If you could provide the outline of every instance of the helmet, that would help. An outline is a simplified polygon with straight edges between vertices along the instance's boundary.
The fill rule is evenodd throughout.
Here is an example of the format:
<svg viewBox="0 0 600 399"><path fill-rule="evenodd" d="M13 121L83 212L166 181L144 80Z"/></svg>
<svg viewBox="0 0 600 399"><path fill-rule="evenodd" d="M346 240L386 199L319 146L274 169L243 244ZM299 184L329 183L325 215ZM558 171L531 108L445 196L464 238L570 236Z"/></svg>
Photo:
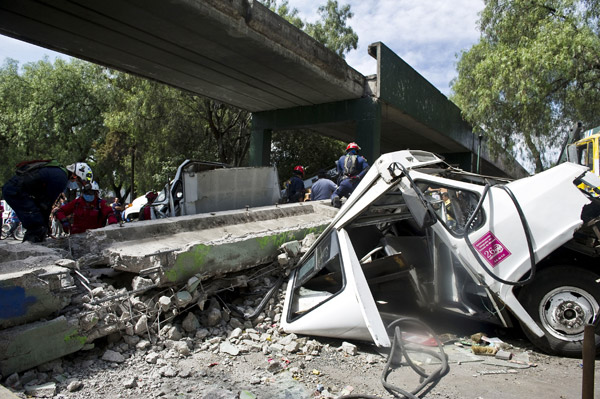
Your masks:
<svg viewBox="0 0 600 399"><path fill-rule="evenodd" d="M349 150L354 150L358 151L362 149L354 142L352 142L348 144L346 148L346 152L351 151Z"/></svg>
<svg viewBox="0 0 600 399"><path fill-rule="evenodd" d="M83 187L83 193L88 194L96 194L93 192L98 192L100 189L99 184L95 181L90 182L92 183L86 183Z"/></svg>
<svg viewBox="0 0 600 399"><path fill-rule="evenodd" d="M153 202L158 196L158 194L157 193L153 191L150 191L145 194L146 199L150 202Z"/></svg>
<svg viewBox="0 0 600 399"><path fill-rule="evenodd" d="M78 177L84 182L91 182L93 179L93 174L92 170L87 163L79 162L67 166L66 169L70 172L74 174Z"/></svg>
<svg viewBox="0 0 600 399"><path fill-rule="evenodd" d="M304 169L301 165L297 165L299 166L294 167L294 172L297 173L301 174L303 177L305 172Z"/></svg>

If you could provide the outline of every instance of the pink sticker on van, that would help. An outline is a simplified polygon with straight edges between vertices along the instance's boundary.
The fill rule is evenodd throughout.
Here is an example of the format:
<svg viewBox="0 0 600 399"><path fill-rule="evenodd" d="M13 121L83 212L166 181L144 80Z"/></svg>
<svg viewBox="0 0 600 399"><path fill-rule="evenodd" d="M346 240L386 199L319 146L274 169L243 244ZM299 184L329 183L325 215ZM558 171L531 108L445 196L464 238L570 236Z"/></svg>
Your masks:
<svg viewBox="0 0 600 399"><path fill-rule="evenodd" d="M493 268L512 254L490 231L481 238L474 243L474 246L478 253L482 255Z"/></svg>

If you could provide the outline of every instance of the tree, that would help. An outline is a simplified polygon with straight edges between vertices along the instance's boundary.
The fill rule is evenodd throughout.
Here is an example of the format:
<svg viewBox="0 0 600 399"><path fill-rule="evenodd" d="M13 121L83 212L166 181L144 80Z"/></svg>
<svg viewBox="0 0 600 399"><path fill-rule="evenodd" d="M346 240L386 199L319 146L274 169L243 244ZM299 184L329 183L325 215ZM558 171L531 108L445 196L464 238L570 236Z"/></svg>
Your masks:
<svg viewBox="0 0 600 399"><path fill-rule="evenodd" d="M458 77L452 82L453 100L462 110L467 121L490 136L493 152L508 150L518 156L532 161L537 172L552 164L557 153L555 143L562 143L562 138L574 121L581 120L586 126L593 127L600 124L600 43L598 22L600 11L598 0L487 0L480 21L481 38L477 44L461 54L457 65Z"/></svg>
<svg viewBox="0 0 600 399"><path fill-rule="evenodd" d="M322 19L314 23L306 23L306 32L318 41L322 43L328 48L332 50L342 57L349 51L357 48L358 37L351 27L346 25L347 20L352 18L353 14L350 10L350 5L345 5L339 8L337 0L328 0L325 6L320 6L317 10Z"/></svg>
<svg viewBox="0 0 600 399"><path fill-rule="evenodd" d="M0 167L0 179L5 182L14 172L14 165L24 160L54 158L65 164L80 161L94 162L93 146L105 135L102 113L106 103L105 78L102 67L77 60L67 62L58 58L53 65L46 60L25 64L20 72L18 62L8 59L0 70L0 106L2 110L0 118L0 141L2 145L3 161Z"/></svg>
<svg viewBox="0 0 600 399"><path fill-rule="evenodd" d="M283 0L279 5L276 0L262 0L261 2L269 9L285 19L293 25L300 29L303 29L305 24L298 15L299 13L296 8L290 8L288 0Z"/></svg>
<svg viewBox="0 0 600 399"><path fill-rule="evenodd" d="M340 155L344 153L345 143L321 135L310 131L284 131L280 132L274 132L272 142L273 149L271 156L272 163L276 165L279 172L280 181L284 181L290 178L294 167L301 164L305 169L307 178L316 175L320 169L330 169L335 167L335 163Z"/></svg>

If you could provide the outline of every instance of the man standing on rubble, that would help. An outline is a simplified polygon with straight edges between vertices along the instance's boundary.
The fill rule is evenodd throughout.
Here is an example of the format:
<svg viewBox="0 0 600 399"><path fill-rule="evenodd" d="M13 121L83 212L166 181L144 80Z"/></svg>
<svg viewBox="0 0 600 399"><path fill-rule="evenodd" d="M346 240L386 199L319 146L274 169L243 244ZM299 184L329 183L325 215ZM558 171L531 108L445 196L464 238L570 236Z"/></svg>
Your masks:
<svg viewBox="0 0 600 399"><path fill-rule="evenodd" d="M332 205L337 208L341 208L341 197L349 197L362 178L366 173L369 167L366 159L362 156L357 154L360 148L355 142L350 142L346 148L346 155L341 156L337 163L336 163L338 175L338 187L332 195L331 197Z"/></svg>
<svg viewBox="0 0 600 399"><path fill-rule="evenodd" d="M23 162L17 165L15 176L9 179L2 188L2 194L6 201L14 210L26 231L23 241L27 241L35 243L44 241L48 232L49 218L54 202L65 189L70 178L73 177L81 183L92 178L92 169L85 163L77 163L64 167L57 160L38 160Z"/></svg>

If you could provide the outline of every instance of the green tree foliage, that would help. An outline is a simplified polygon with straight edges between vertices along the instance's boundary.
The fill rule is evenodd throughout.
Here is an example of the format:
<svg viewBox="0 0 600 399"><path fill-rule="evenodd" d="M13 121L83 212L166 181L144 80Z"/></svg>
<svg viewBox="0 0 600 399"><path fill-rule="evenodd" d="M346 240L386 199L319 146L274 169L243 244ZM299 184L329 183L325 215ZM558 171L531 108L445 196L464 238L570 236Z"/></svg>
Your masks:
<svg viewBox="0 0 600 399"><path fill-rule="evenodd" d="M306 23L305 31L328 48L332 50L342 57L349 51L357 48L358 41L358 37L351 27L346 25L347 20L352 18L353 14L350 9L350 5L345 5L340 8L336 0L328 0L325 6L320 6L318 10L321 20L314 23Z"/></svg>
<svg viewBox="0 0 600 399"><path fill-rule="evenodd" d="M305 169L305 177L315 176L320 169L330 169L335 167L335 163L344 152L346 144L336 140L314 133L303 131L281 131L283 132L273 132L271 161L278 168L280 180L284 181L288 179L292 176L293 168L298 165L302 165Z"/></svg>
<svg viewBox="0 0 600 399"><path fill-rule="evenodd" d="M8 59L0 70L0 141L2 147L3 161L0 165L0 181L6 181L14 172L14 165L24 160L54 158L66 164L78 161L94 162L93 146L106 134L101 111L106 108L106 82L102 67L77 60L66 62L59 59L53 64L45 60L25 65L20 72L16 61Z"/></svg>
<svg viewBox="0 0 600 399"><path fill-rule="evenodd" d="M8 59L0 69L0 141L3 156L0 165L0 186L14 173L14 164L29 159L55 158L65 164L81 161L89 162L102 188L120 194L121 199L132 193L132 198L152 189L159 189L173 177L178 166L186 159L218 161L235 166L246 165L250 139L250 113L158 83L78 60L65 61L59 58L53 64L46 60L25 64L21 69L16 61ZM293 165L300 164L308 167L309 173L331 166L343 150L343 145L337 141L304 133L275 132L273 161L283 166L280 177L285 178ZM266 4L300 29L307 26L330 48L342 55L351 48L356 48L356 35L345 23L352 15L348 5L340 9L334 0L318 10L324 20L312 25L304 23L298 16L298 11L289 7L287 0L278 5L274 0ZM338 36L348 37L339 41Z"/></svg>
<svg viewBox="0 0 600 399"><path fill-rule="evenodd" d="M164 186L169 179L173 177L178 166L186 159L196 159L221 162L239 167L246 159L250 136L248 113L168 86L134 76L121 73L112 73L111 86L115 89L110 109L105 115L105 121L111 132L100 149L103 170L121 170L123 174L114 174L111 183L117 193L121 187L126 187L129 182L123 181L121 176L135 176L134 195ZM114 150L121 147L116 156ZM130 170L133 163L134 171Z"/></svg>
<svg viewBox="0 0 600 399"><path fill-rule="evenodd" d="M276 0L263 0L262 3L269 9L285 19L293 25L300 29L303 29L305 24L302 20L298 15L299 13L296 8L290 8L288 0L283 0L279 5Z"/></svg>
<svg viewBox="0 0 600 399"><path fill-rule="evenodd" d="M453 94L452 99L462 110L466 119L473 125L482 129L495 140L489 140L495 151L509 151L533 162L537 172L551 165L556 157L556 145L562 143L567 130L574 121L580 120L590 128L600 124L600 73L599 2L595 0L486 0L480 21L481 37L479 42L460 56L457 79L452 83Z"/></svg>

